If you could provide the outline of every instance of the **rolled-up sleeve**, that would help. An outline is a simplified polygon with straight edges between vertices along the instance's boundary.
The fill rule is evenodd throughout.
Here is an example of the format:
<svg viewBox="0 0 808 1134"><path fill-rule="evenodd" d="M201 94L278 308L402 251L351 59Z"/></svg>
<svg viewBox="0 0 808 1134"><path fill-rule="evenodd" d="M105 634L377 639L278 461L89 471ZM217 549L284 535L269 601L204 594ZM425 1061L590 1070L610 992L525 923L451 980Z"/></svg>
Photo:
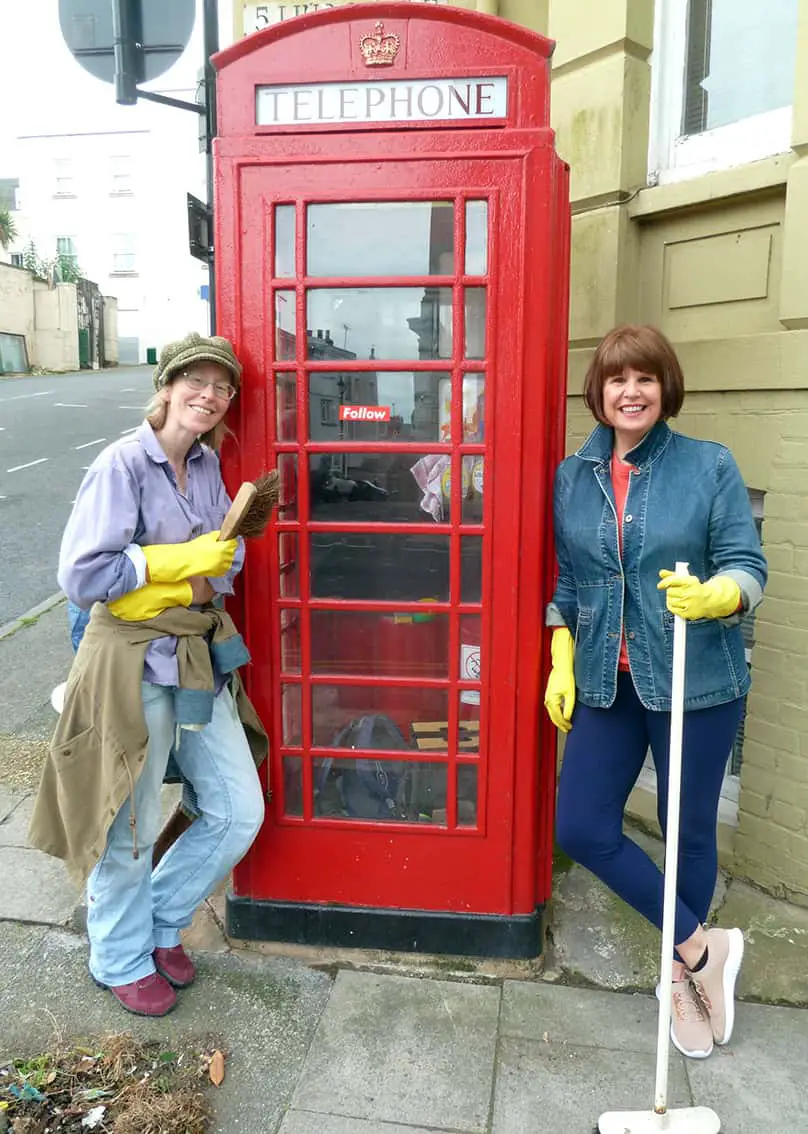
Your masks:
<svg viewBox="0 0 808 1134"><path fill-rule="evenodd" d="M129 551L137 528L139 509L139 489L127 470L118 463L110 463L92 467L84 478L63 534L59 557L58 582L70 600L83 609L89 609L94 603L117 599L140 585L137 567Z"/></svg>
<svg viewBox="0 0 808 1134"><path fill-rule="evenodd" d="M767 564L753 518L746 487L739 469L729 450L724 450L716 467L716 484L709 524L709 566L713 575L725 575L737 581L741 591L744 611L753 610L761 600L767 579ZM729 617L737 621L737 614Z"/></svg>

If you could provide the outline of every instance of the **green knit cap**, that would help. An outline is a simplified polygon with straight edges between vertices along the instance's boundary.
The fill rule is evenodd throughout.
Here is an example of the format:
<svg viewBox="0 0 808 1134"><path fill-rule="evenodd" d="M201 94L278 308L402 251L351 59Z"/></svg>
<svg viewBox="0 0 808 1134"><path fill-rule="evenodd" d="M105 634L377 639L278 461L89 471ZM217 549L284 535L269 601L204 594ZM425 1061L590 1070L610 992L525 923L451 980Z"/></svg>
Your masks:
<svg viewBox="0 0 808 1134"><path fill-rule="evenodd" d="M204 337L194 331L180 340L166 344L161 351L158 363L154 371L153 380L155 389L160 390L179 372L196 362L207 361L218 364L227 370L236 389L240 387L242 367L229 340L220 336Z"/></svg>

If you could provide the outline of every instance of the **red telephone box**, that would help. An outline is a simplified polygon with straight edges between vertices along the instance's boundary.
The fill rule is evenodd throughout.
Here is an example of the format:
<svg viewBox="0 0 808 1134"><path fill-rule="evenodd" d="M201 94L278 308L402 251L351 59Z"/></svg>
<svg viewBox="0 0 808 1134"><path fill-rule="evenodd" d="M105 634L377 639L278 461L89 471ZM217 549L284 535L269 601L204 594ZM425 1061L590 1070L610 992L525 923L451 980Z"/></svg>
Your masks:
<svg viewBox="0 0 808 1134"><path fill-rule="evenodd" d="M453 8L391 2L338 8L284 22L251 36L217 56L220 137L216 143L216 235L219 331L233 340L246 368L225 475L231 485L277 465L283 484L281 504L266 536L250 546L236 607L254 660L246 680L271 736L271 797L263 830L236 873L228 907L229 931L234 937L486 955L533 956L541 951L541 913L550 894L556 739L541 710L546 648L542 609L552 589L551 476L563 454L568 256L568 179L549 128L549 41L509 22Z"/></svg>

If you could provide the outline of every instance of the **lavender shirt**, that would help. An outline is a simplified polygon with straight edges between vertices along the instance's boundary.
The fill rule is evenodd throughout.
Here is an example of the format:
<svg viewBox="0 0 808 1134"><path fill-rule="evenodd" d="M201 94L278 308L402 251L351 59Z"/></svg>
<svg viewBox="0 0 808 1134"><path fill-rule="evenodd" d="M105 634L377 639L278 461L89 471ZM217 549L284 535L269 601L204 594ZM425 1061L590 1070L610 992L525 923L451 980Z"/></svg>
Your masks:
<svg viewBox="0 0 808 1134"><path fill-rule="evenodd" d="M230 504L221 476L218 458L214 452L195 441L187 455L187 483L184 495L179 491L174 472L150 425L145 421L135 432L111 444L98 455L83 480L62 538L57 581L70 599L85 610L95 603L114 600L146 583L146 562L141 547L155 544L184 542L220 527ZM145 657L144 680L163 685L177 685L176 638L166 637L149 644ZM218 594L232 594L234 579L244 562L244 545L241 539L230 571L224 576L208 580Z"/></svg>

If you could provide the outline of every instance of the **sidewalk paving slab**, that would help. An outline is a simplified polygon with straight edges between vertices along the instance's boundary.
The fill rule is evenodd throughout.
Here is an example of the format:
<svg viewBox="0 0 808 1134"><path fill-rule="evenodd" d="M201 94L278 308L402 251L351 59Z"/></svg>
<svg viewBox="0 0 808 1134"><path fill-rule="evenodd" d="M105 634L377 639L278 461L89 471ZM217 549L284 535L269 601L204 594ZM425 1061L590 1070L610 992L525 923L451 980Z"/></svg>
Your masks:
<svg viewBox="0 0 808 1134"><path fill-rule="evenodd" d="M806 1103L806 1078L808 1066L808 1014L805 1010L740 1003L737 1007L736 1026L730 1045L715 1049L709 1060L687 1060L687 1072L696 1105L711 1106L722 1118L722 1130L728 1134L801 1134L808 1129L808 1107Z"/></svg>
<svg viewBox="0 0 808 1134"><path fill-rule="evenodd" d="M399 1123L482 1134L487 1129L496 1049L500 991L497 987L364 973L340 972L292 1100L292 1108L377 1122Z"/></svg>
<svg viewBox="0 0 808 1134"><path fill-rule="evenodd" d="M403 1126L396 1124L369 1122L363 1119L327 1116L313 1112L297 1111L289 1111L285 1117L278 1134L432 1134L438 1128Z"/></svg>
<svg viewBox="0 0 808 1134"><path fill-rule="evenodd" d="M71 921L77 902L77 894L63 862L30 848L0 845L0 921L39 923L55 926L67 926Z"/></svg>
<svg viewBox="0 0 808 1134"><path fill-rule="evenodd" d="M23 792L14 794L0 790L0 847L11 847L26 848L28 844L27 831L34 804L34 793Z"/></svg>
<svg viewBox="0 0 808 1134"><path fill-rule="evenodd" d="M609 1110L651 1110L653 1105L655 1052L627 1052L566 1044L550 1044L518 1039L503 1039L500 1045L493 1121L490 1134L591 1134L600 1114ZM670 1106L690 1106L691 1099L681 1057L671 1060L668 1094Z"/></svg>

